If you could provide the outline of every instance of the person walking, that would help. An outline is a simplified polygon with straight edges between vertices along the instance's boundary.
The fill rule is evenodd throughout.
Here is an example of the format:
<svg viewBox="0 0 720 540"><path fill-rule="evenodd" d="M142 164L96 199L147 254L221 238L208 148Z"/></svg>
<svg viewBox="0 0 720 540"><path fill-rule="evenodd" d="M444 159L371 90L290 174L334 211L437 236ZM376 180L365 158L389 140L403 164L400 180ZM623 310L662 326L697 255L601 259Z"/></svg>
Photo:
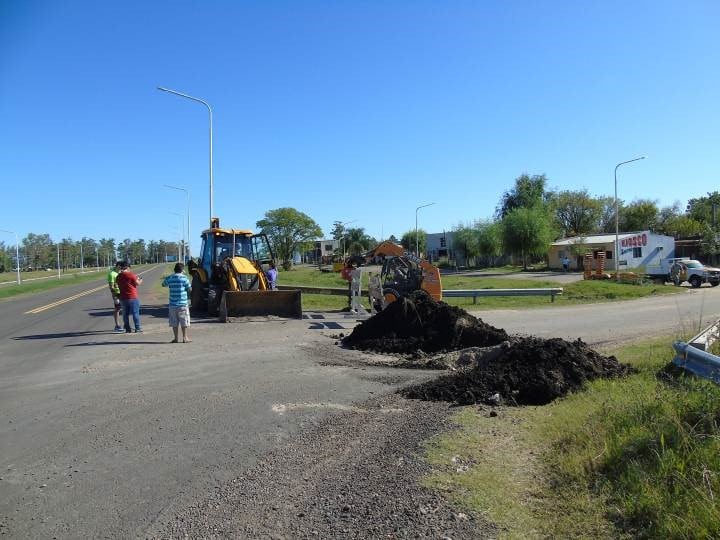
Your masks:
<svg viewBox="0 0 720 540"><path fill-rule="evenodd" d="M120 272L116 278L116 282L120 291L120 297L123 313L124 330L126 334L132 332L129 321L130 316L132 315L135 333L142 333L140 317L140 304L138 296L137 287L142 283L143 279L130 271L130 264L124 260L120 266Z"/></svg>
<svg viewBox="0 0 720 540"><path fill-rule="evenodd" d="M107 280L113 303L113 314L115 326L114 328L114 332L124 332L124 331L119 322L119 318L121 311L120 290L116 282L116 279L119 273L121 264L121 261L116 261L115 265L109 271L107 275Z"/></svg>
<svg viewBox="0 0 720 540"><path fill-rule="evenodd" d="M190 324L190 316L188 304L188 296L191 291L191 285L187 276L183 273L184 269L184 264L179 262L174 267L175 273L164 278L162 282L162 287L168 287L169 291L169 301L168 305L169 325L173 330L174 338L170 343L178 343L179 339L179 328L182 328L182 337L183 343L188 343L192 341L189 336L188 331Z"/></svg>
<svg viewBox="0 0 720 540"><path fill-rule="evenodd" d="M277 271L275 263L271 261L269 264L269 268L266 274L269 290L276 290L277 282L278 271Z"/></svg>
<svg viewBox="0 0 720 540"><path fill-rule="evenodd" d="M569 272L570 261L568 257L566 256L564 256L562 260L562 264L563 272Z"/></svg>

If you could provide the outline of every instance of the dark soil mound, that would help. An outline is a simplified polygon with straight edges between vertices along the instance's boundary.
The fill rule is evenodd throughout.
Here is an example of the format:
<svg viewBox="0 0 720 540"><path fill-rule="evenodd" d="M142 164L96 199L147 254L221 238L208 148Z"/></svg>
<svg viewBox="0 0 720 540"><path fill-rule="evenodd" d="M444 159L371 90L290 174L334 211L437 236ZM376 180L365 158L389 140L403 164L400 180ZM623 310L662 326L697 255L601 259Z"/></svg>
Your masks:
<svg viewBox="0 0 720 540"><path fill-rule="evenodd" d="M351 348L388 353L416 354L420 352L428 353L474 347L484 347L498 344L508 339L506 331L488 325L461 309L435 300L424 292L418 291L406 298L401 298L391 304L384 310L358 325L349 336L343 340L343 344Z"/></svg>
<svg viewBox="0 0 720 540"><path fill-rule="evenodd" d="M559 338L545 339L534 337L524 337L508 342L493 350L491 354L479 354L467 365L457 372L402 391L406 397L433 400L451 401L461 404L486 403L496 404L500 403L542 405L582 387L585 382L598 378L621 376L632 371L631 367L619 363L614 356L606 357L589 348L580 340L569 342Z"/></svg>

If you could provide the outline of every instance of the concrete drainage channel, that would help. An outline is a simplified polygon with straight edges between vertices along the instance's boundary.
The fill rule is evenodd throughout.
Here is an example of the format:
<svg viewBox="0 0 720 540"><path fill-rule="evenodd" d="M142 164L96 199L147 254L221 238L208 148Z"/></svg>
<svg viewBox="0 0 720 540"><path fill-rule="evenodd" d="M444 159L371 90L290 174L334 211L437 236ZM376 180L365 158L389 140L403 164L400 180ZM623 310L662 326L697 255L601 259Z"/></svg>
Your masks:
<svg viewBox="0 0 720 540"><path fill-rule="evenodd" d="M720 319L708 326L701 332L687 342L677 341L673 343L676 354L673 363L697 376L711 380L720 385L720 357L709 352L709 350L712 346L720 337Z"/></svg>

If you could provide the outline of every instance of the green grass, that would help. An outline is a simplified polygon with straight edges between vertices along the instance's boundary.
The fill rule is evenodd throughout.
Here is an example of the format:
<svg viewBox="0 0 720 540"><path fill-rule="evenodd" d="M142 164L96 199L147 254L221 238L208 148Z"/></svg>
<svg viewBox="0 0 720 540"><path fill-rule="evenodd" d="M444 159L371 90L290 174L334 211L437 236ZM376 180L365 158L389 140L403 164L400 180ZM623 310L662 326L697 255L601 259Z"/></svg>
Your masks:
<svg viewBox="0 0 720 540"><path fill-rule="evenodd" d="M616 349L617 358L638 367L639 373L622 379L595 381L585 390L543 407L508 408L494 419L476 408L466 408L456 416L459 430L431 442L427 456L435 472L425 480L428 485L446 492L460 504L483 514L498 525L504 538L626 537L631 538L704 538L720 536L720 455L720 387L708 381L688 377L666 382L655 375L674 355L670 337ZM468 471L458 472L457 463L470 463Z"/></svg>

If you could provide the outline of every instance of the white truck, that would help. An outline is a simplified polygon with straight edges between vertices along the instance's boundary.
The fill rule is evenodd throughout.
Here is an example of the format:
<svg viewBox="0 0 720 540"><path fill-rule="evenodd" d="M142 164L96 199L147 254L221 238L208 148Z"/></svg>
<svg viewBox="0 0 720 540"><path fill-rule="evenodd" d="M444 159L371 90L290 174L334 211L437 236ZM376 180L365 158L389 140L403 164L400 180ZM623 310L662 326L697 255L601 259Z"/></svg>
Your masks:
<svg viewBox="0 0 720 540"><path fill-rule="evenodd" d="M707 282L714 287L720 284L720 269L707 266L697 260L688 258L671 258L659 260L657 264L648 264L646 267L646 273L648 277L655 280L672 281L670 273L672 265L676 262L681 263L686 269L684 280L690 283L692 287L696 288Z"/></svg>

